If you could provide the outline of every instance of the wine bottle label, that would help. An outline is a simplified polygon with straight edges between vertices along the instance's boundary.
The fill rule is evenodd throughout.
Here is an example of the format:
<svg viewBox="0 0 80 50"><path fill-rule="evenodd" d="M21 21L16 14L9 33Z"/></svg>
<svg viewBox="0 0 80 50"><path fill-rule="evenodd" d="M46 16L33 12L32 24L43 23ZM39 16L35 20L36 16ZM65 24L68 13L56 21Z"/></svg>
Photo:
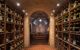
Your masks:
<svg viewBox="0 0 80 50"><path fill-rule="evenodd" d="M69 39L66 40L69 41Z"/></svg>
<svg viewBox="0 0 80 50"><path fill-rule="evenodd" d="M76 19L76 16L74 16L73 19Z"/></svg>
<svg viewBox="0 0 80 50"><path fill-rule="evenodd" d="M73 30L75 30L75 27L73 27Z"/></svg>
<svg viewBox="0 0 80 50"><path fill-rule="evenodd" d="M66 31L66 29L63 30Z"/></svg>
<svg viewBox="0 0 80 50"><path fill-rule="evenodd" d="M9 42L9 39L6 39L6 42Z"/></svg>
<svg viewBox="0 0 80 50"><path fill-rule="evenodd" d="M73 44L76 45L76 41L74 39Z"/></svg>
<svg viewBox="0 0 80 50"><path fill-rule="evenodd" d="M1 30L0 28L0 32L3 32L2 28Z"/></svg>
<svg viewBox="0 0 80 50"><path fill-rule="evenodd" d="M64 9L63 13L65 14L66 12Z"/></svg>
<svg viewBox="0 0 80 50"><path fill-rule="evenodd" d="M0 20L3 20L2 16L0 16Z"/></svg>
<svg viewBox="0 0 80 50"><path fill-rule="evenodd" d="M7 22L9 20L7 17Z"/></svg>
<svg viewBox="0 0 80 50"><path fill-rule="evenodd" d="M66 22L66 20L63 21Z"/></svg>
<svg viewBox="0 0 80 50"><path fill-rule="evenodd" d="M11 19L11 22L13 22L13 19Z"/></svg>
<svg viewBox="0 0 80 50"><path fill-rule="evenodd" d="M17 15L15 12L15 17Z"/></svg>
<svg viewBox="0 0 80 50"><path fill-rule="evenodd" d="M11 45L10 50L13 50L13 47Z"/></svg>
<svg viewBox="0 0 80 50"><path fill-rule="evenodd" d="M74 3L74 7L76 7L76 3Z"/></svg>

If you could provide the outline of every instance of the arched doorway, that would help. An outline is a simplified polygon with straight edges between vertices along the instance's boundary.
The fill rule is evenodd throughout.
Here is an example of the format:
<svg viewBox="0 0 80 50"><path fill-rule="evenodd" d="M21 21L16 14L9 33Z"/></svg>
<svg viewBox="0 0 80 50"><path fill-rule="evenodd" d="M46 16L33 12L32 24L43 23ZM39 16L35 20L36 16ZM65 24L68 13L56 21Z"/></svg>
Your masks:
<svg viewBox="0 0 80 50"><path fill-rule="evenodd" d="M30 18L30 44L48 44L49 38L49 29L48 31L49 27L49 18L47 14L45 12L41 11L37 11L33 13Z"/></svg>

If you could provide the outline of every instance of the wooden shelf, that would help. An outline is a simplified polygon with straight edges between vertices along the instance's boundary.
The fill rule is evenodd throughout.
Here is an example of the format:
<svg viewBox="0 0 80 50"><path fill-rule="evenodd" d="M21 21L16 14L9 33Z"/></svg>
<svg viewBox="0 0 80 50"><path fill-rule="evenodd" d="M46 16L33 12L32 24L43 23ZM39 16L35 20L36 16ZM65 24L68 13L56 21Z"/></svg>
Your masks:
<svg viewBox="0 0 80 50"><path fill-rule="evenodd" d="M58 39L62 41L75 48L79 50L80 50L80 47L78 47L74 45L69 42L62 39L58 37Z"/></svg>
<svg viewBox="0 0 80 50"><path fill-rule="evenodd" d="M70 9L70 12L73 11L79 7L80 7L80 4L78 5L77 6Z"/></svg>
<svg viewBox="0 0 80 50"><path fill-rule="evenodd" d="M56 32L56 43L55 44L56 44L56 48L57 48L57 50L80 50L80 2L79 1L72 3L73 6L74 4L79 4L75 6L74 8L73 7L71 8L71 6L70 7L71 3L69 3L69 5L68 5L68 10L64 14L63 13L61 13L61 16L60 15L57 15L57 17L56 17L56 23L58 24L56 25L56 31L55 31ZM66 42L67 46L65 45ZM60 17L59 16L60 16Z"/></svg>
<svg viewBox="0 0 80 50"><path fill-rule="evenodd" d="M0 0L0 41L1 39L0 44L0 50L19 50L23 50L21 49L25 46L22 44L24 44L24 40L23 37L24 39L24 34L21 32L23 28L22 26L24 26L19 24L21 23L17 24L16 21L18 21L22 23L23 23L24 18L23 20L23 18L25 17L15 11L16 10L11 8L6 4L8 3L4 3L7 1L3 0ZM20 46L15 46L16 43L21 43L18 45ZM14 37L16 36L16 35L20 37L18 39ZM23 42L19 42L22 41L23 41ZM18 25L18 29L17 27ZM18 32L18 34L16 33ZM23 47L21 47L22 45ZM17 19L18 19L19 20L17 20ZM20 31L18 31L18 30L19 30ZM16 42L16 41L17 41L18 42ZM15 49L15 48L16 48L17 49Z"/></svg>

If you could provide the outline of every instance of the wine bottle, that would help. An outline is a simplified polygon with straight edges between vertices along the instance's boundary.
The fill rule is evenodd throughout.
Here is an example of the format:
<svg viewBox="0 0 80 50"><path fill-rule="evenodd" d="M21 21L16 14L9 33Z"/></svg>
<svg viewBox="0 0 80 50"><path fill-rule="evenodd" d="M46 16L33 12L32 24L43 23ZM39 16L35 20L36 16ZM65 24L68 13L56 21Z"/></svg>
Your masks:
<svg viewBox="0 0 80 50"><path fill-rule="evenodd" d="M13 50L15 48L12 46L10 46L10 50Z"/></svg>
<svg viewBox="0 0 80 50"><path fill-rule="evenodd" d="M64 37L65 42L66 41L66 37Z"/></svg>
<svg viewBox="0 0 80 50"><path fill-rule="evenodd" d="M3 32L4 31L3 28L0 28L0 32Z"/></svg>
<svg viewBox="0 0 80 50"><path fill-rule="evenodd" d="M13 22L13 19L11 19L11 22Z"/></svg>
<svg viewBox="0 0 80 50"><path fill-rule="evenodd" d="M0 22L1 20L2 22L3 18L0 14Z"/></svg>
<svg viewBox="0 0 80 50"><path fill-rule="evenodd" d="M9 41L8 37L6 40L7 44Z"/></svg>
<svg viewBox="0 0 80 50"><path fill-rule="evenodd" d="M75 1L74 4L73 8L74 6L75 8L78 4L78 1Z"/></svg>
<svg viewBox="0 0 80 50"><path fill-rule="evenodd" d="M67 29L65 27L63 31L66 31Z"/></svg>
<svg viewBox="0 0 80 50"><path fill-rule="evenodd" d="M74 14L73 19L73 20L76 19L76 14Z"/></svg>
<svg viewBox="0 0 80 50"><path fill-rule="evenodd" d="M76 45L76 40L73 40L73 44Z"/></svg>
<svg viewBox="0 0 80 50"><path fill-rule="evenodd" d="M9 20L9 18L7 18L7 23Z"/></svg>

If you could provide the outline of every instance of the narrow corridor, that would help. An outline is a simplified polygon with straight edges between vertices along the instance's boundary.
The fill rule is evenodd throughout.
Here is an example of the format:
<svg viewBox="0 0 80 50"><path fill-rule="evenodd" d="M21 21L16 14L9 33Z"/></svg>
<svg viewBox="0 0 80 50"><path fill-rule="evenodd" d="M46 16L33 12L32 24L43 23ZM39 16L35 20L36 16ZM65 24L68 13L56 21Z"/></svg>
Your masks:
<svg viewBox="0 0 80 50"><path fill-rule="evenodd" d="M56 50L56 49L51 47L47 45L34 45L28 48L23 49L25 50Z"/></svg>

